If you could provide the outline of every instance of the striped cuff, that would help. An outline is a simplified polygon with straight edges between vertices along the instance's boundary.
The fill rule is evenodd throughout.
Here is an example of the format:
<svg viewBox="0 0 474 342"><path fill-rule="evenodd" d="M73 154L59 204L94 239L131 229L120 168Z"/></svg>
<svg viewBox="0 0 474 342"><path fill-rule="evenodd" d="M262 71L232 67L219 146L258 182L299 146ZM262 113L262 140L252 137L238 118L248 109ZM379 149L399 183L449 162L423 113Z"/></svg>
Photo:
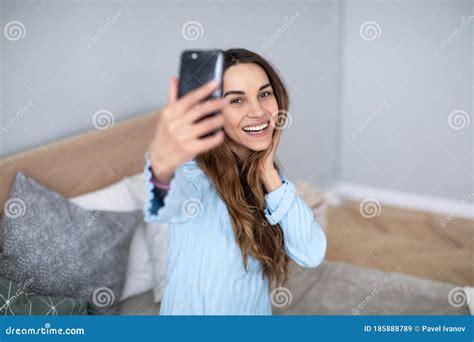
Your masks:
<svg viewBox="0 0 474 342"><path fill-rule="evenodd" d="M264 211L266 217L268 221L272 226L280 222L285 216L288 212L295 198L295 188L294 184L290 182L285 178L282 179L283 184L279 187L273 191L265 195L266 207Z"/></svg>
<svg viewBox="0 0 474 342"><path fill-rule="evenodd" d="M165 198L171 190L163 189L156 186L153 181L153 174L148 150L144 155L145 161L145 165L144 172L146 176L147 188L147 192L146 199L144 207L144 220L149 223L152 219L157 217L159 209L164 207L164 200Z"/></svg>

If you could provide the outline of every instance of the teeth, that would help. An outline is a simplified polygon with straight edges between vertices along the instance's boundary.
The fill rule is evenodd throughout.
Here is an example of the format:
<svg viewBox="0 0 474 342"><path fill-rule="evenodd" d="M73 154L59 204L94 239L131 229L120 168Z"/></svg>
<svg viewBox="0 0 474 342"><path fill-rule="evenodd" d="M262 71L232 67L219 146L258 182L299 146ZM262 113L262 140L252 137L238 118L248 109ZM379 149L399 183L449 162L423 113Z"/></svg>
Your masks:
<svg viewBox="0 0 474 342"><path fill-rule="evenodd" d="M257 126L249 126L243 127L243 130L246 131L259 131L265 129L268 125L268 121L267 123Z"/></svg>

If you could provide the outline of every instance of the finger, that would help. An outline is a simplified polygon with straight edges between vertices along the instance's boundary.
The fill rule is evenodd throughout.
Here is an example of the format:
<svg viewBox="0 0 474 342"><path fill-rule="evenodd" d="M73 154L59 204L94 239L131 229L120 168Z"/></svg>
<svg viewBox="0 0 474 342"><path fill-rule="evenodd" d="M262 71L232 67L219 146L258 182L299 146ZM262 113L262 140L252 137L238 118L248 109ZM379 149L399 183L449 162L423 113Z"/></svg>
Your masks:
<svg viewBox="0 0 474 342"><path fill-rule="evenodd" d="M273 141L274 145L278 145L278 144L280 141L281 133L281 129L274 129L273 132Z"/></svg>
<svg viewBox="0 0 474 342"><path fill-rule="evenodd" d="M176 78L175 77L171 77L169 81L168 101L168 103L173 103L177 101L178 86L178 82Z"/></svg>
<svg viewBox="0 0 474 342"><path fill-rule="evenodd" d="M281 131L274 131L273 138L272 136L272 141L268 149L267 156L275 156L277 147L278 147L279 142L281 134Z"/></svg>
<svg viewBox="0 0 474 342"><path fill-rule="evenodd" d="M224 119L223 115L219 114L216 115L212 117L208 118L207 118L200 122L193 125L192 129L190 131L189 136L194 139L204 135L222 127L224 123Z"/></svg>
<svg viewBox="0 0 474 342"><path fill-rule="evenodd" d="M181 110L185 110L192 107L209 96L218 86L218 81L213 80L191 91L185 95L181 98L180 98L178 102Z"/></svg>
<svg viewBox="0 0 474 342"><path fill-rule="evenodd" d="M224 131L222 130L217 131L215 134L205 138L199 139L197 139L197 142L192 143L195 147L195 153L197 154L208 151L216 147L221 144L224 140Z"/></svg>
<svg viewBox="0 0 474 342"><path fill-rule="evenodd" d="M209 100L201 103L197 105L185 115L182 119L184 123L191 123L197 121L205 115L217 112L221 112L224 107L229 103L229 99L218 99L216 100Z"/></svg>

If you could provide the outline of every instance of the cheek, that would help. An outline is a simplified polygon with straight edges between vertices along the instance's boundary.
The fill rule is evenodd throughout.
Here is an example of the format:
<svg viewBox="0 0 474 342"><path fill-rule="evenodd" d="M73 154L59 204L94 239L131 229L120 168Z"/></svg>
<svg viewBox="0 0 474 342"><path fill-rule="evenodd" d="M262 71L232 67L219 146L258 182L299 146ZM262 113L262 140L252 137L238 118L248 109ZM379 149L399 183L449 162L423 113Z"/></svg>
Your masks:
<svg viewBox="0 0 474 342"><path fill-rule="evenodd" d="M267 111L271 113L272 114L277 112L278 110L278 104L275 97L272 97L268 102L265 107L266 107Z"/></svg>
<svg viewBox="0 0 474 342"><path fill-rule="evenodd" d="M239 131L239 121L235 119L235 115L231 115L234 113L223 113L224 117L224 123L223 127L225 132L231 139L235 141L239 141L240 139L238 129Z"/></svg>
<svg viewBox="0 0 474 342"><path fill-rule="evenodd" d="M224 127L226 131L227 132L239 130L241 120L242 120L243 116L236 111L226 110L227 111L223 111L224 119Z"/></svg>

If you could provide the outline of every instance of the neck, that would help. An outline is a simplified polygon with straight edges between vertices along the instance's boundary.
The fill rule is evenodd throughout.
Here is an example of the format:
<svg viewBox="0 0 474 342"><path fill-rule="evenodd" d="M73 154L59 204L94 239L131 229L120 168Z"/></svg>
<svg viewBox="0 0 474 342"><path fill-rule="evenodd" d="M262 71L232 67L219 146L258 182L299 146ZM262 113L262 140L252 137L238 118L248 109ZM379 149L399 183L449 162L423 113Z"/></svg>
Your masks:
<svg viewBox="0 0 474 342"><path fill-rule="evenodd" d="M231 143L231 148L233 152L237 155L240 160L243 160L248 151L248 149L234 142Z"/></svg>

